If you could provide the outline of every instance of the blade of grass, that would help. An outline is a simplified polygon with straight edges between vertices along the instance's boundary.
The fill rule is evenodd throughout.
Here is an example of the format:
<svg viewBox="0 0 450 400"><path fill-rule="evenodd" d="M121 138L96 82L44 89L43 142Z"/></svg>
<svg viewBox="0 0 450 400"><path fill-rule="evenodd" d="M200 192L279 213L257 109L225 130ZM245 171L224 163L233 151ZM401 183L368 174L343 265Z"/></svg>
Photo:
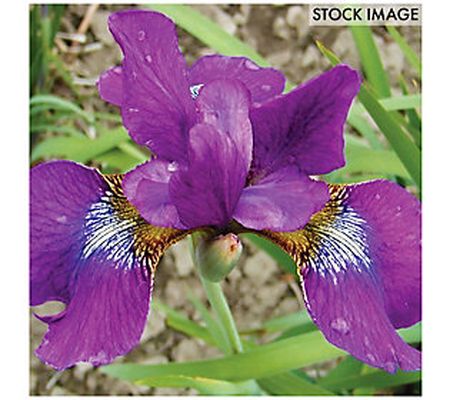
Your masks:
<svg viewBox="0 0 450 400"><path fill-rule="evenodd" d="M334 359L346 353L327 342L323 337L321 332L315 331L298 336L262 345L242 353L209 360L178 363L169 363L157 365L127 364L113 364L100 368L103 372L118 378L134 381L146 378L168 375L174 375L199 376L214 379L230 381L239 381L264 378L317 363ZM408 331L417 331L417 326L404 330L399 330L400 336L407 340Z"/></svg>
<svg viewBox="0 0 450 400"><path fill-rule="evenodd" d="M43 105L53 108L63 110L69 111L75 113L84 118L87 122L92 123L94 122L94 115L83 110L76 104L65 99L52 95L34 95L30 100L30 106ZM31 110L31 114L33 114L33 110Z"/></svg>
<svg viewBox="0 0 450 400"><path fill-rule="evenodd" d="M361 101L375 122L388 140L392 147L419 188L421 188L421 158L420 149L418 149L392 117L378 101L374 95L363 85L361 88L358 96Z"/></svg>
<svg viewBox="0 0 450 400"><path fill-rule="evenodd" d="M412 126L416 128L416 131L412 131L413 137L416 144L421 149L421 137L422 123L421 118L419 114L416 109L407 109L406 112L409 122ZM402 91L407 96L409 93L406 81L402 75L400 75L399 81Z"/></svg>
<svg viewBox="0 0 450 400"><path fill-rule="evenodd" d="M124 173L134 168L138 163L135 158L117 148L96 156L96 161L102 164L102 170L107 173ZM121 144L117 145L120 146Z"/></svg>
<svg viewBox="0 0 450 400"><path fill-rule="evenodd" d="M388 77L382 64L380 56L374 40L370 26L351 26L349 27L353 36L367 80L373 88L378 98L379 97L391 97L391 92Z"/></svg>
<svg viewBox="0 0 450 400"><path fill-rule="evenodd" d="M67 135L74 137L80 137L84 138L85 137L84 133L75 128L71 126L60 126L49 124L45 124L33 125L33 123L30 127L30 132L32 133L45 132L50 132L59 133Z"/></svg>
<svg viewBox="0 0 450 400"><path fill-rule="evenodd" d="M111 365L101 368L101 370L115 377L134 381L148 377L178 374L190 376L201 376L214 379L232 381L238 381L261 378L335 358L345 353L324 340L320 332L313 332L307 334L260 346L247 352L210 360L155 365L121 364Z"/></svg>
<svg viewBox="0 0 450 400"><path fill-rule="evenodd" d="M328 389L334 391L346 390L358 388L384 388L408 384L422 380L421 379L421 372L411 372L399 371L395 374L390 374L386 372L374 369L373 372L361 375L361 374L342 376L335 380L330 380L326 382L320 382Z"/></svg>
<svg viewBox="0 0 450 400"><path fill-rule="evenodd" d="M364 364L354 358L350 356L347 356L334 368L328 372L326 376L318 379L318 383L323 386L327 386L328 383L333 384L333 382L338 382L342 379L344 379L348 376L358 376L362 371Z"/></svg>
<svg viewBox="0 0 450 400"><path fill-rule="evenodd" d="M363 146L354 144L347 141L345 146L345 150L347 163L344 167L337 171L340 174L374 173L379 174L387 178L390 175L394 175L401 176L405 178L409 178L409 174L395 152L388 150L376 150Z"/></svg>
<svg viewBox="0 0 450 400"><path fill-rule="evenodd" d="M302 310L302 311L271 319L270 319L262 324L262 328L265 332L270 333L288 330L294 327L300 327L313 324L309 315L306 310Z"/></svg>
<svg viewBox="0 0 450 400"><path fill-rule="evenodd" d="M41 158L47 158L60 157L84 163L95 158L95 157L112 149L123 142L129 140L128 133L122 128L111 131L106 131L100 132L99 136L95 139L76 137L66 137L62 136L56 137L52 137L41 142L36 145L32 152L31 159L33 162Z"/></svg>
<svg viewBox="0 0 450 400"><path fill-rule="evenodd" d="M183 314L156 300L152 300L152 307L158 312L164 315L166 318L168 326L169 326L189 336L198 338L202 340L206 343L215 346L216 344L214 339L210 332L205 328L192 321L183 315Z"/></svg>
<svg viewBox="0 0 450 400"><path fill-rule="evenodd" d="M333 395L334 393L318 385L298 376L291 372L288 373L276 375L266 378L260 379L257 381L261 388L263 389L271 395Z"/></svg>
<svg viewBox="0 0 450 400"><path fill-rule="evenodd" d="M262 66L269 66L268 62L253 49L238 39L224 31L223 29L201 13L188 6L176 4L151 4L146 6L156 11L162 12L174 20L176 24L194 36L200 39L205 44L214 49L218 52L224 55L235 56L242 55L253 59L258 64Z"/></svg>
<svg viewBox="0 0 450 400"><path fill-rule="evenodd" d="M362 116L362 112L358 112L357 108L355 109L356 104L354 104L351 109L348 116L347 122L364 137L366 138L370 145L374 149L381 149L384 147L377 135L368 122L366 118Z"/></svg>
<svg viewBox="0 0 450 400"><path fill-rule="evenodd" d="M201 395L254 395L261 394L260 389L251 382L231 382L201 377L195 377L179 375L167 375L169 376L164 376L145 378L136 382L139 385L143 385L153 387L176 387L183 388L187 387L196 389Z"/></svg>
<svg viewBox="0 0 450 400"><path fill-rule="evenodd" d="M228 339L226 334L223 330L221 326L216 320L206 307L191 291L187 289L187 296L196 309L200 314L202 318L206 325L208 331L211 335L214 340L216 346L225 354L232 354L233 352L231 345Z"/></svg>
<svg viewBox="0 0 450 400"><path fill-rule="evenodd" d="M422 67L421 62L419 56L415 52L409 45L404 38L398 31L394 26L387 25L386 27L389 33L398 45L402 51L405 57L413 68L417 71L420 80L422 74Z"/></svg>

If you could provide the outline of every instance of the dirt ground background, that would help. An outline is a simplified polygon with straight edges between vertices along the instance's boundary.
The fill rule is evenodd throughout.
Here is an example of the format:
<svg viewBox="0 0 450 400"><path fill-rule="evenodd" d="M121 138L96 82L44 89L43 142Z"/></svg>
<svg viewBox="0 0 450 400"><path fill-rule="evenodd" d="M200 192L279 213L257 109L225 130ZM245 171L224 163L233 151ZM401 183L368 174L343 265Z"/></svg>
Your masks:
<svg viewBox="0 0 450 400"><path fill-rule="evenodd" d="M357 52L350 31L341 27L308 27L308 6L300 5L278 6L245 4L247 5L195 5L194 7L218 23L227 31L242 39L270 61L273 66L283 71L289 80L300 83L328 68L328 62L316 48L314 41L318 39L335 52L343 61L360 68ZM248 244L240 263L224 282L224 288L239 329L253 328L269 318L294 312L302 307L297 298L298 294L287 281L283 272L268 255ZM47 326L31 316L30 339L30 395L162 395L196 394L195 390L188 390L140 387L108 377L88 365L80 365L58 374L44 365L34 356L33 351L39 344ZM86 34L87 41L76 49L73 55L69 52L70 42L65 41L63 33L57 40L57 50L63 53L74 82L87 97L85 109L98 111L111 110L97 95L95 85L98 75L110 66L120 63L121 55L107 28L107 17L113 10L132 7L110 6L99 6L93 17ZM220 353L198 341L187 337L167 327L163 316L156 311L152 311L140 345L122 360L145 363L160 363L170 361L186 361L211 357ZM183 241L171 248L163 258L156 275L154 297L174 308L185 313L195 320L200 319L186 296L187 287L205 302L205 297L189 256L187 242ZM401 73L410 81L415 76L402 54L384 29L376 27L375 36L384 64L393 84ZM199 57L213 51L179 28L180 46L190 64ZM64 33L74 33L85 15L88 5L71 5L66 8L60 30ZM403 27L399 30L405 35L413 49L420 53L421 31L416 27ZM65 97L69 90L62 84L55 87L55 94ZM56 310L57 305L49 304L34 310L40 313ZM319 369L310 373L322 373Z"/></svg>

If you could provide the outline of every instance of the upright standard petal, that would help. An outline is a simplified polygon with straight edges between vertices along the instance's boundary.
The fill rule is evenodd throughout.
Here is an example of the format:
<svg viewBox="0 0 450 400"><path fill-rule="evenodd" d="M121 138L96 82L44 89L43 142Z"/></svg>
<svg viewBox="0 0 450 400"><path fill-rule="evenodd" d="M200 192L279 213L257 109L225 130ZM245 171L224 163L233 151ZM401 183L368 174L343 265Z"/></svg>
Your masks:
<svg viewBox="0 0 450 400"><path fill-rule="evenodd" d="M294 259L299 267L306 305L314 321L329 341L366 363L393 373L399 368L406 370L416 370L421 368L421 357L420 352L406 344L396 332L394 328L409 326L421 319L420 297L421 293L420 203L415 198L399 186L387 181L375 181L362 184L345 186L330 185L331 199L323 210L315 215L303 230L291 233L281 233L265 232L267 236L287 251Z"/></svg>
<svg viewBox="0 0 450 400"><path fill-rule="evenodd" d="M201 117L204 122L196 125L190 130L189 157L188 165L181 168L174 174L169 183L169 194L178 211L182 224L189 228L208 225L217 226L223 226L229 223L245 183L251 160L252 138L251 125L248 117L249 97L248 92L241 82L216 80L205 86L200 95L198 101Z"/></svg>
<svg viewBox="0 0 450 400"><path fill-rule="evenodd" d="M312 215L323 208L329 197L327 185L323 182L312 180L304 174L295 166L290 166L279 170L267 176L254 185L246 187L243 191L233 217L245 227L260 230L266 229L277 231L292 231L300 229L307 223Z"/></svg>
<svg viewBox="0 0 450 400"><path fill-rule="evenodd" d="M115 357L125 354L137 345L145 325L148 312L152 286L152 279L157 263L165 248L189 232L155 227L146 223L128 202L122 193L120 176L102 176L96 171L68 161L61 161L39 165L31 171L31 304L35 305L50 300L60 300L66 304L65 310L56 316L40 318L50 326L36 353L41 360L57 369L64 369L83 361L98 365L111 362Z"/></svg>
<svg viewBox="0 0 450 400"><path fill-rule="evenodd" d="M345 165L343 127L352 101L358 92L360 84L360 77L356 71L345 65L340 65L284 95L277 97L258 107L253 107L250 113L254 134L254 153L252 169L258 173L268 174L288 164L294 163L307 175L325 174Z"/></svg>
<svg viewBox="0 0 450 400"><path fill-rule="evenodd" d="M137 143L147 146L161 158L169 160L185 160L189 129L195 121L195 106L190 94L185 61L179 49L175 27L172 21L159 13L144 11L125 11L112 14L109 21L110 30L124 53L122 72L122 86L123 90L121 108L124 124L132 137ZM101 83L100 88L105 87Z"/></svg>
<svg viewBox="0 0 450 400"><path fill-rule="evenodd" d="M267 68L260 67L246 57L231 57L219 55L209 55L201 58L195 62L188 72L189 80L191 87L206 84L216 79L236 79L242 82L250 92L252 102L257 103L262 103L283 92L285 81L284 75L279 71L273 68Z"/></svg>

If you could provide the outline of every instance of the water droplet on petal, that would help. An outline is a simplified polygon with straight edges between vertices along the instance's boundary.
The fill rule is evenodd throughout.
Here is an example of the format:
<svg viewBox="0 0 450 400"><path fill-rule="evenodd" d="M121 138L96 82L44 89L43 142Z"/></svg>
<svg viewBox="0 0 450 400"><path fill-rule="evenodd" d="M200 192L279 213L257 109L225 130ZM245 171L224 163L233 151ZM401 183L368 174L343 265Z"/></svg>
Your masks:
<svg viewBox="0 0 450 400"><path fill-rule="evenodd" d="M198 85L194 85L190 86L190 90L191 96L194 100L199 96L201 88L205 85L203 84L196 84Z"/></svg>
<svg viewBox="0 0 450 400"><path fill-rule="evenodd" d="M272 87L269 85L262 85L261 88L263 91L268 92L270 91Z"/></svg>
<svg viewBox="0 0 450 400"><path fill-rule="evenodd" d="M375 196L376 201L377 200L380 200L381 197L380 194L377 193Z"/></svg>
<svg viewBox="0 0 450 400"><path fill-rule="evenodd" d="M348 323L345 319L338 317L340 318L337 318L331 322L331 328L336 331L344 335L349 333L350 329L350 327Z"/></svg>
<svg viewBox="0 0 450 400"><path fill-rule="evenodd" d="M133 79L135 80L137 77L137 73L134 71L133 70L131 74Z"/></svg>
<svg viewBox="0 0 450 400"><path fill-rule="evenodd" d="M61 216L56 217L56 221L60 223L64 223L67 222L67 217L65 215L61 215Z"/></svg>
<svg viewBox="0 0 450 400"><path fill-rule="evenodd" d="M170 163L169 163L167 167L168 172L171 172L172 173L177 171L178 169L178 163L174 161Z"/></svg>
<svg viewBox="0 0 450 400"><path fill-rule="evenodd" d="M135 113L139 112L139 109L137 108L128 108L128 111L131 113Z"/></svg>
<svg viewBox="0 0 450 400"><path fill-rule="evenodd" d="M151 55L149 54L145 56L145 60L149 63L151 63L153 61Z"/></svg>
<svg viewBox="0 0 450 400"><path fill-rule="evenodd" d="M144 31L142 30L141 29L138 33L138 39L139 41L143 41L145 39L146 35Z"/></svg>
<svg viewBox="0 0 450 400"><path fill-rule="evenodd" d="M258 70L259 68L256 64L249 60L245 60L245 64L244 62L245 67L251 70Z"/></svg>
<svg viewBox="0 0 450 400"><path fill-rule="evenodd" d="M369 361L374 363L376 359L375 360L375 356L371 353L367 353L366 356Z"/></svg>
<svg viewBox="0 0 450 400"><path fill-rule="evenodd" d="M395 373L396 371L397 367L396 363L392 362L387 362L382 366L390 373Z"/></svg>

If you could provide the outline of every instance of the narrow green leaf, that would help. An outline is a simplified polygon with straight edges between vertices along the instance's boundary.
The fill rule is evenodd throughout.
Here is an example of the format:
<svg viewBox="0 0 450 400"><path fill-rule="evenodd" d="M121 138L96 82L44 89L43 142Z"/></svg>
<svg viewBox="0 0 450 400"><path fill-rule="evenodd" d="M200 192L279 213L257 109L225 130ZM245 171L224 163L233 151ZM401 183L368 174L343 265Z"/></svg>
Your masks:
<svg viewBox="0 0 450 400"><path fill-rule="evenodd" d="M187 296L196 309L200 314L202 318L206 325L207 330L211 335L214 340L216 346L225 354L231 354L233 351L230 343L227 337L226 332L224 332L220 324L216 320L203 303L189 290L187 290Z"/></svg>
<svg viewBox="0 0 450 400"><path fill-rule="evenodd" d="M201 13L189 6L176 4L152 4L147 6L157 11L162 12L174 20L176 24L191 34L199 39L208 46L214 49L221 54L231 56L245 56L251 58L258 64L262 66L269 66L268 62L253 49L238 39L224 31L223 29Z"/></svg>
<svg viewBox="0 0 450 400"><path fill-rule="evenodd" d="M356 130L364 137L366 138L370 145L374 149L381 149L384 147L379 138L365 117L362 116L362 110L358 110L355 106L358 104L354 104L351 109L348 116L347 120L348 124L352 126Z"/></svg>
<svg viewBox="0 0 450 400"><path fill-rule="evenodd" d="M190 376L200 376L219 380L238 381L262 378L336 358L345 353L324 340L320 332L314 332L261 346L243 353L210 360L179 363L172 363L157 365L120 364L106 366L100 369L110 375L120 378L134 381L148 377L179 374Z"/></svg>
<svg viewBox="0 0 450 400"><path fill-rule="evenodd" d="M36 105L46 105L46 106L63 110L70 111L79 115L92 124L94 121L94 115L83 110L77 105L72 102L53 95L34 95L30 100L30 104L32 107Z"/></svg>
<svg viewBox="0 0 450 400"><path fill-rule="evenodd" d="M415 94L413 95L409 95L395 96L382 99L379 99L379 103L388 111L393 111L413 109L420 108L421 104L422 98L420 94ZM365 111L362 105L357 103L352 107L352 111L360 115Z"/></svg>
<svg viewBox="0 0 450 400"><path fill-rule="evenodd" d="M187 387L196 389L201 395L254 395L261 394L257 386L251 382L230 382L221 380L217 380L203 377L195 377L179 375L168 375L166 376L160 376L145 378L137 381L136 384L154 387L177 387L182 388Z"/></svg>
<svg viewBox="0 0 450 400"><path fill-rule="evenodd" d="M347 356L334 368L328 372L326 376L317 380L318 384L322 386L327 386L327 384L333 385L333 383L338 382L342 379L344 379L349 376L357 376L361 374L364 364L351 356Z"/></svg>
<svg viewBox="0 0 450 400"><path fill-rule="evenodd" d="M335 380L329 380L326 382L321 381L321 384L328 389L333 391L346 390L358 388L384 388L398 386L416 382L421 380L421 372L411 372L399 371L395 374L390 374L383 371L374 369L374 371L366 374L361 374L341 376Z"/></svg>
<svg viewBox="0 0 450 400"><path fill-rule="evenodd" d="M136 164L141 164L149 160L149 155L144 153L134 144L130 142L123 142L118 145L119 150L120 149L125 153L131 156L136 160Z"/></svg>
<svg viewBox="0 0 450 400"><path fill-rule="evenodd" d="M363 146L354 144L347 141L345 147L346 158L347 162L345 166L337 171L340 175L344 174L373 173L382 175L386 177L389 175L394 175L401 176L405 178L409 178L409 174L402 163L399 159L396 153L390 150L376 150Z"/></svg>
<svg viewBox="0 0 450 400"><path fill-rule="evenodd" d="M312 324L311 318L305 309L301 311L279 317L274 318L267 321L263 323L262 328L264 331L269 333L283 331L290 329L294 327L301 327Z"/></svg>
<svg viewBox="0 0 450 400"><path fill-rule="evenodd" d="M95 158L96 156L101 154L114 148L122 142L129 140L128 134L122 127L117 130L100 132L99 136L95 139L91 139L87 137L69 137L61 136L49 138L37 144L32 152L31 161L35 161L41 158L50 158L59 157L84 163Z"/></svg>
<svg viewBox="0 0 450 400"><path fill-rule="evenodd" d="M214 339L210 332L206 328L199 325L193 321L189 319L181 313L160 302L156 300L152 300L152 307L157 311L161 313L166 316L166 321L168 325L174 329L184 333L186 335L198 338L204 341L204 342L215 346L216 344Z"/></svg>
<svg viewBox="0 0 450 400"><path fill-rule="evenodd" d="M396 42L402 51L405 57L411 65L411 66L415 68L418 74L420 79L422 75L422 67L421 62L419 56L415 52L409 45L402 35L398 31L394 26L385 26L392 37Z"/></svg>
<svg viewBox="0 0 450 400"><path fill-rule="evenodd" d="M124 173L131 170L138 164L136 158L131 156L120 149L121 144L119 144L117 149L110 150L95 157L96 161L102 164L102 171L109 173Z"/></svg>
<svg viewBox="0 0 450 400"><path fill-rule="evenodd" d="M341 63L340 59L329 49L321 42L317 40L315 41L316 45L321 52L330 62L333 66L336 66L337 64Z"/></svg>
<svg viewBox="0 0 450 400"><path fill-rule="evenodd" d="M288 273L295 275L297 268L294 262L290 256L279 247L273 243L266 239L251 233L240 234L240 236L248 240L258 247L265 251L269 255Z"/></svg>
<svg viewBox="0 0 450 400"><path fill-rule="evenodd" d="M140 379L168 375L174 375L199 376L213 379L231 381L239 381L264 378L307 366L313 364L330 360L346 354L345 352L333 346L324 339L321 332L317 331L259 346L242 353L209 360L178 363L170 363L158 365L124 364L113 364L101 368L105 373L118 378L135 381ZM417 325L411 328L398 331L401 337L407 339L410 331L417 332Z"/></svg>
<svg viewBox="0 0 450 400"><path fill-rule="evenodd" d="M263 389L271 395L333 395L334 393L324 388L317 384L311 382L306 379L302 378L291 372L288 373L276 375L266 378L260 379L257 381L261 388Z"/></svg>
<svg viewBox="0 0 450 400"><path fill-rule="evenodd" d="M420 94L415 94L413 95L409 95L397 96L386 98L379 101L387 111L404 110L420 108L421 104L422 98Z"/></svg>
<svg viewBox="0 0 450 400"><path fill-rule="evenodd" d="M410 131L417 146L421 149L421 137L422 123L420 115L416 109L407 109L406 112L409 122L416 130L414 131L410 130ZM399 81L402 91L405 95L409 94L408 88L404 76L400 75Z"/></svg>
<svg viewBox="0 0 450 400"><path fill-rule="evenodd" d="M69 135L75 137L85 137L84 133L75 128L71 126L61 126L49 124L32 124L30 127L30 131L31 133L42 132L48 132L61 133L67 135Z"/></svg>
<svg viewBox="0 0 450 400"><path fill-rule="evenodd" d="M358 96L361 101L375 122L388 140L392 147L419 188L421 187L421 155L420 151L391 116L389 112L383 107L372 93L363 84Z"/></svg>
<svg viewBox="0 0 450 400"><path fill-rule="evenodd" d="M406 342L411 343L421 343L422 323L420 322L411 327L400 329L397 331L399 334Z"/></svg>
<svg viewBox="0 0 450 400"><path fill-rule="evenodd" d="M378 97L390 97L391 95L389 81L381 60L378 50L374 41L373 35L370 27L368 26L358 25L360 26L350 26L351 31L359 54L363 69L368 81L373 88Z"/></svg>

